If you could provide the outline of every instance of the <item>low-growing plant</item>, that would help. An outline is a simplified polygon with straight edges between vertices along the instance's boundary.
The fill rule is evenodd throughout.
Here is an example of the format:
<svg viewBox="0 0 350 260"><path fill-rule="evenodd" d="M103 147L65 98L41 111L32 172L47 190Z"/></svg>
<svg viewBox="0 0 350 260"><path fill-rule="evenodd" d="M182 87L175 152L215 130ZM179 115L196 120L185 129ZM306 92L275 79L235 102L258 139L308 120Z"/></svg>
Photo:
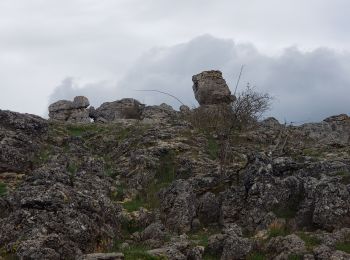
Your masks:
<svg viewBox="0 0 350 260"><path fill-rule="evenodd" d="M279 236L285 236L289 234L290 233L288 229L285 226L285 225L278 222L274 222L272 223L271 223L268 229L268 237L271 238Z"/></svg>
<svg viewBox="0 0 350 260"><path fill-rule="evenodd" d="M141 199L140 195L137 195L136 197L131 200L127 201L123 203L123 208L127 210L129 212L131 212L139 210L140 208L145 206L145 201L142 199Z"/></svg>
<svg viewBox="0 0 350 260"><path fill-rule="evenodd" d="M310 250L317 246L321 244L321 240L316 237L311 235L304 232L300 232L296 234L305 242L305 246Z"/></svg>
<svg viewBox="0 0 350 260"><path fill-rule="evenodd" d="M0 182L0 196L4 196L7 192L7 185L4 183Z"/></svg>
<svg viewBox="0 0 350 260"><path fill-rule="evenodd" d="M295 254L292 254L288 255L288 260L302 260L303 258L303 256L301 255Z"/></svg>
<svg viewBox="0 0 350 260"><path fill-rule="evenodd" d="M250 255L248 255L246 259L249 260L266 260L267 258L265 254L261 252L255 252L251 253Z"/></svg>
<svg viewBox="0 0 350 260"><path fill-rule="evenodd" d="M347 253L350 253L350 240L347 240L343 242L338 242L335 246L337 250L343 251Z"/></svg>

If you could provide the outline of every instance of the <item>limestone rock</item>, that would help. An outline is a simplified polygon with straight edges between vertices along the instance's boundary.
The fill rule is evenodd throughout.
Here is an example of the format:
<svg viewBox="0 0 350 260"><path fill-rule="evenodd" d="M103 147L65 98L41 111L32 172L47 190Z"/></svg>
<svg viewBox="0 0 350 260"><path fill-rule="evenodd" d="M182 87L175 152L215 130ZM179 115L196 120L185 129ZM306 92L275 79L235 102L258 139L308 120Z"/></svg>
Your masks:
<svg viewBox="0 0 350 260"><path fill-rule="evenodd" d="M107 102L103 103L100 107L95 110L90 110L90 116L96 121L101 121L110 122L115 121L119 119L140 119L141 115L144 105L138 101L134 99L130 98L125 98L120 100L111 102Z"/></svg>
<svg viewBox="0 0 350 260"><path fill-rule="evenodd" d="M193 85L193 89L196 99L200 105L208 105L225 104L229 104L233 102L235 98L231 93L229 88L222 76L222 74L220 71L216 71L205 71L192 77Z"/></svg>
<svg viewBox="0 0 350 260"><path fill-rule="evenodd" d="M66 100L61 100L54 103L49 106L49 118L52 120L67 122L78 123L90 123L89 112L86 108L89 106L89 101L86 97L82 96L75 97L73 102Z"/></svg>
<svg viewBox="0 0 350 260"><path fill-rule="evenodd" d="M196 200L195 195L189 183L183 180L179 180L174 182L170 187L160 193L160 197L162 216L165 221L165 225L171 230L178 233L187 232L191 230L191 225L196 213Z"/></svg>

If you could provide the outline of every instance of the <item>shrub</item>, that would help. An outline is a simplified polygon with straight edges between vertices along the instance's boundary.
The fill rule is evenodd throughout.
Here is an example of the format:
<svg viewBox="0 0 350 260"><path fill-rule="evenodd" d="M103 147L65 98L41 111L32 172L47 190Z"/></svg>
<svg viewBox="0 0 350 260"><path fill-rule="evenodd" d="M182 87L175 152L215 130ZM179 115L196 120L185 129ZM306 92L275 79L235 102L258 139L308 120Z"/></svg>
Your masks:
<svg viewBox="0 0 350 260"><path fill-rule="evenodd" d="M254 252L252 253L248 256L247 255L247 260L265 260L268 258L265 256L266 255L260 252Z"/></svg>
<svg viewBox="0 0 350 260"><path fill-rule="evenodd" d="M343 241L345 242L340 242L335 245L337 246L335 246L337 250L343 251L347 253L350 253L350 241Z"/></svg>
<svg viewBox="0 0 350 260"><path fill-rule="evenodd" d="M301 232L297 234L305 243L305 244L308 249L312 249L316 246L320 245L321 243L320 239L317 238L313 236L303 232Z"/></svg>

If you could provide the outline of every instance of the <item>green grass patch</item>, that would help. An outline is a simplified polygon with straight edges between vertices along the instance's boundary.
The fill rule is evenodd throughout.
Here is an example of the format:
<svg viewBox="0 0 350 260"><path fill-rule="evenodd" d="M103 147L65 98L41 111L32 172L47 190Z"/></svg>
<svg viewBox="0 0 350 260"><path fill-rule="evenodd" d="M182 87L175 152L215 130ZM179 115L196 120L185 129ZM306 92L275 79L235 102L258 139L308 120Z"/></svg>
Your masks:
<svg viewBox="0 0 350 260"><path fill-rule="evenodd" d="M303 151L302 151L305 156L316 157L321 157L323 153L322 151L311 148L305 148L307 149L303 149Z"/></svg>
<svg viewBox="0 0 350 260"><path fill-rule="evenodd" d="M85 123L87 124L82 124L68 125L66 129L68 133L70 136L81 137L85 134L88 133L98 133L102 132L107 128L98 124L92 123Z"/></svg>
<svg viewBox="0 0 350 260"><path fill-rule="evenodd" d="M203 259L204 260L220 260L220 256L216 255L213 254L208 252L204 252Z"/></svg>
<svg viewBox="0 0 350 260"><path fill-rule="evenodd" d="M209 237L214 234L220 233L222 231L217 227L211 227L204 229L204 228L198 231L189 233L189 239L193 241L198 245L205 247L209 246L208 245Z"/></svg>
<svg viewBox="0 0 350 260"><path fill-rule="evenodd" d="M313 236L303 232L301 232L296 234L305 242L305 246L306 246L308 250L312 250L315 247L321 244L321 240Z"/></svg>
<svg viewBox="0 0 350 260"><path fill-rule="evenodd" d="M270 227L268 231L268 237L271 238L281 236L286 236L290 234L289 230L285 227L273 226L274 227Z"/></svg>
<svg viewBox="0 0 350 260"><path fill-rule="evenodd" d="M251 253L251 254L247 256L246 260L265 260L267 259L266 255L260 252L255 252Z"/></svg>
<svg viewBox="0 0 350 260"><path fill-rule="evenodd" d="M0 182L0 196L4 196L7 192L7 185L4 183Z"/></svg>
<svg viewBox="0 0 350 260"><path fill-rule="evenodd" d="M216 160L219 156L220 147L217 141L213 136L209 135L207 137L207 151L209 155L209 156L212 160Z"/></svg>
<svg viewBox="0 0 350 260"><path fill-rule="evenodd" d="M303 256L301 255L295 254L292 254L288 255L288 260L302 260L303 258Z"/></svg>
<svg viewBox="0 0 350 260"><path fill-rule="evenodd" d="M159 203L158 192L162 189L167 187L176 179L176 175L175 168L176 168L175 161L175 153L171 151L160 157L159 161L159 165L155 175L154 181L150 184L143 194L145 206L150 209L159 207Z"/></svg>
<svg viewBox="0 0 350 260"><path fill-rule="evenodd" d="M345 186L346 185L350 184L350 172L344 171L340 171L336 173L335 172L335 176L337 176L341 177L341 184L342 182Z"/></svg>
<svg viewBox="0 0 350 260"><path fill-rule="evenodd" d="M123 204L123 208L127 210L129 212L137 211L138 210L142 207L145 207L145 202L141 197L140 195L137 195L135 198L129 201L124 202Z"/></svg>
<svg viewBox="0 0 350 260"><path fill-rule="evenodd" d="M340 242L335 245L336 249L347 253L350 253L350 241L346 241L344 242Z"/></svg>
<svg viewBox="0 0 350 260"><path fill-rule="evenodd" d="M282 208L276 208L273 210L272 210L275 215L279 218L281 218L290 219L295 217L298 209L290 207L288 208L280 207Z"/></svg>

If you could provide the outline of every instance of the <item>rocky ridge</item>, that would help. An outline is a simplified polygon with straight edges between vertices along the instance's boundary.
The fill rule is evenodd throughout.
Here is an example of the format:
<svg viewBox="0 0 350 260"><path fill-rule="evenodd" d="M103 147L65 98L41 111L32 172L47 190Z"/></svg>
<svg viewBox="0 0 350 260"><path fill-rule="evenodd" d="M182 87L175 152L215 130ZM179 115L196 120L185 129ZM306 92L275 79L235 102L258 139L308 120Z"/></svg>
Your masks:
<svg viewBox="0 0 350 260"><path fill-rule="evenodd" d="M159 106L145 106L131 99L107 103L96 109L90 109L87 98L77 97L74 101L56 103L51 109L50 121L31 115L0 110L0 245L2 258L45 259L279 259L350 259L350 118L346 115L330 117L319 123L311 123L298 126L287 126L270 117L252 128L232 134L233 145L225 153L229 160L223 165L222 148L219 137L193 127L187 116L193 110L183 109L181 113L164 104ZM235 99L226 91L227 98L204 101L201 106L228 104ZM216 73L215 84L227 86ZM204 87L211 84L205 75ZM196 82L202 78L197 76Z"/></svg>

